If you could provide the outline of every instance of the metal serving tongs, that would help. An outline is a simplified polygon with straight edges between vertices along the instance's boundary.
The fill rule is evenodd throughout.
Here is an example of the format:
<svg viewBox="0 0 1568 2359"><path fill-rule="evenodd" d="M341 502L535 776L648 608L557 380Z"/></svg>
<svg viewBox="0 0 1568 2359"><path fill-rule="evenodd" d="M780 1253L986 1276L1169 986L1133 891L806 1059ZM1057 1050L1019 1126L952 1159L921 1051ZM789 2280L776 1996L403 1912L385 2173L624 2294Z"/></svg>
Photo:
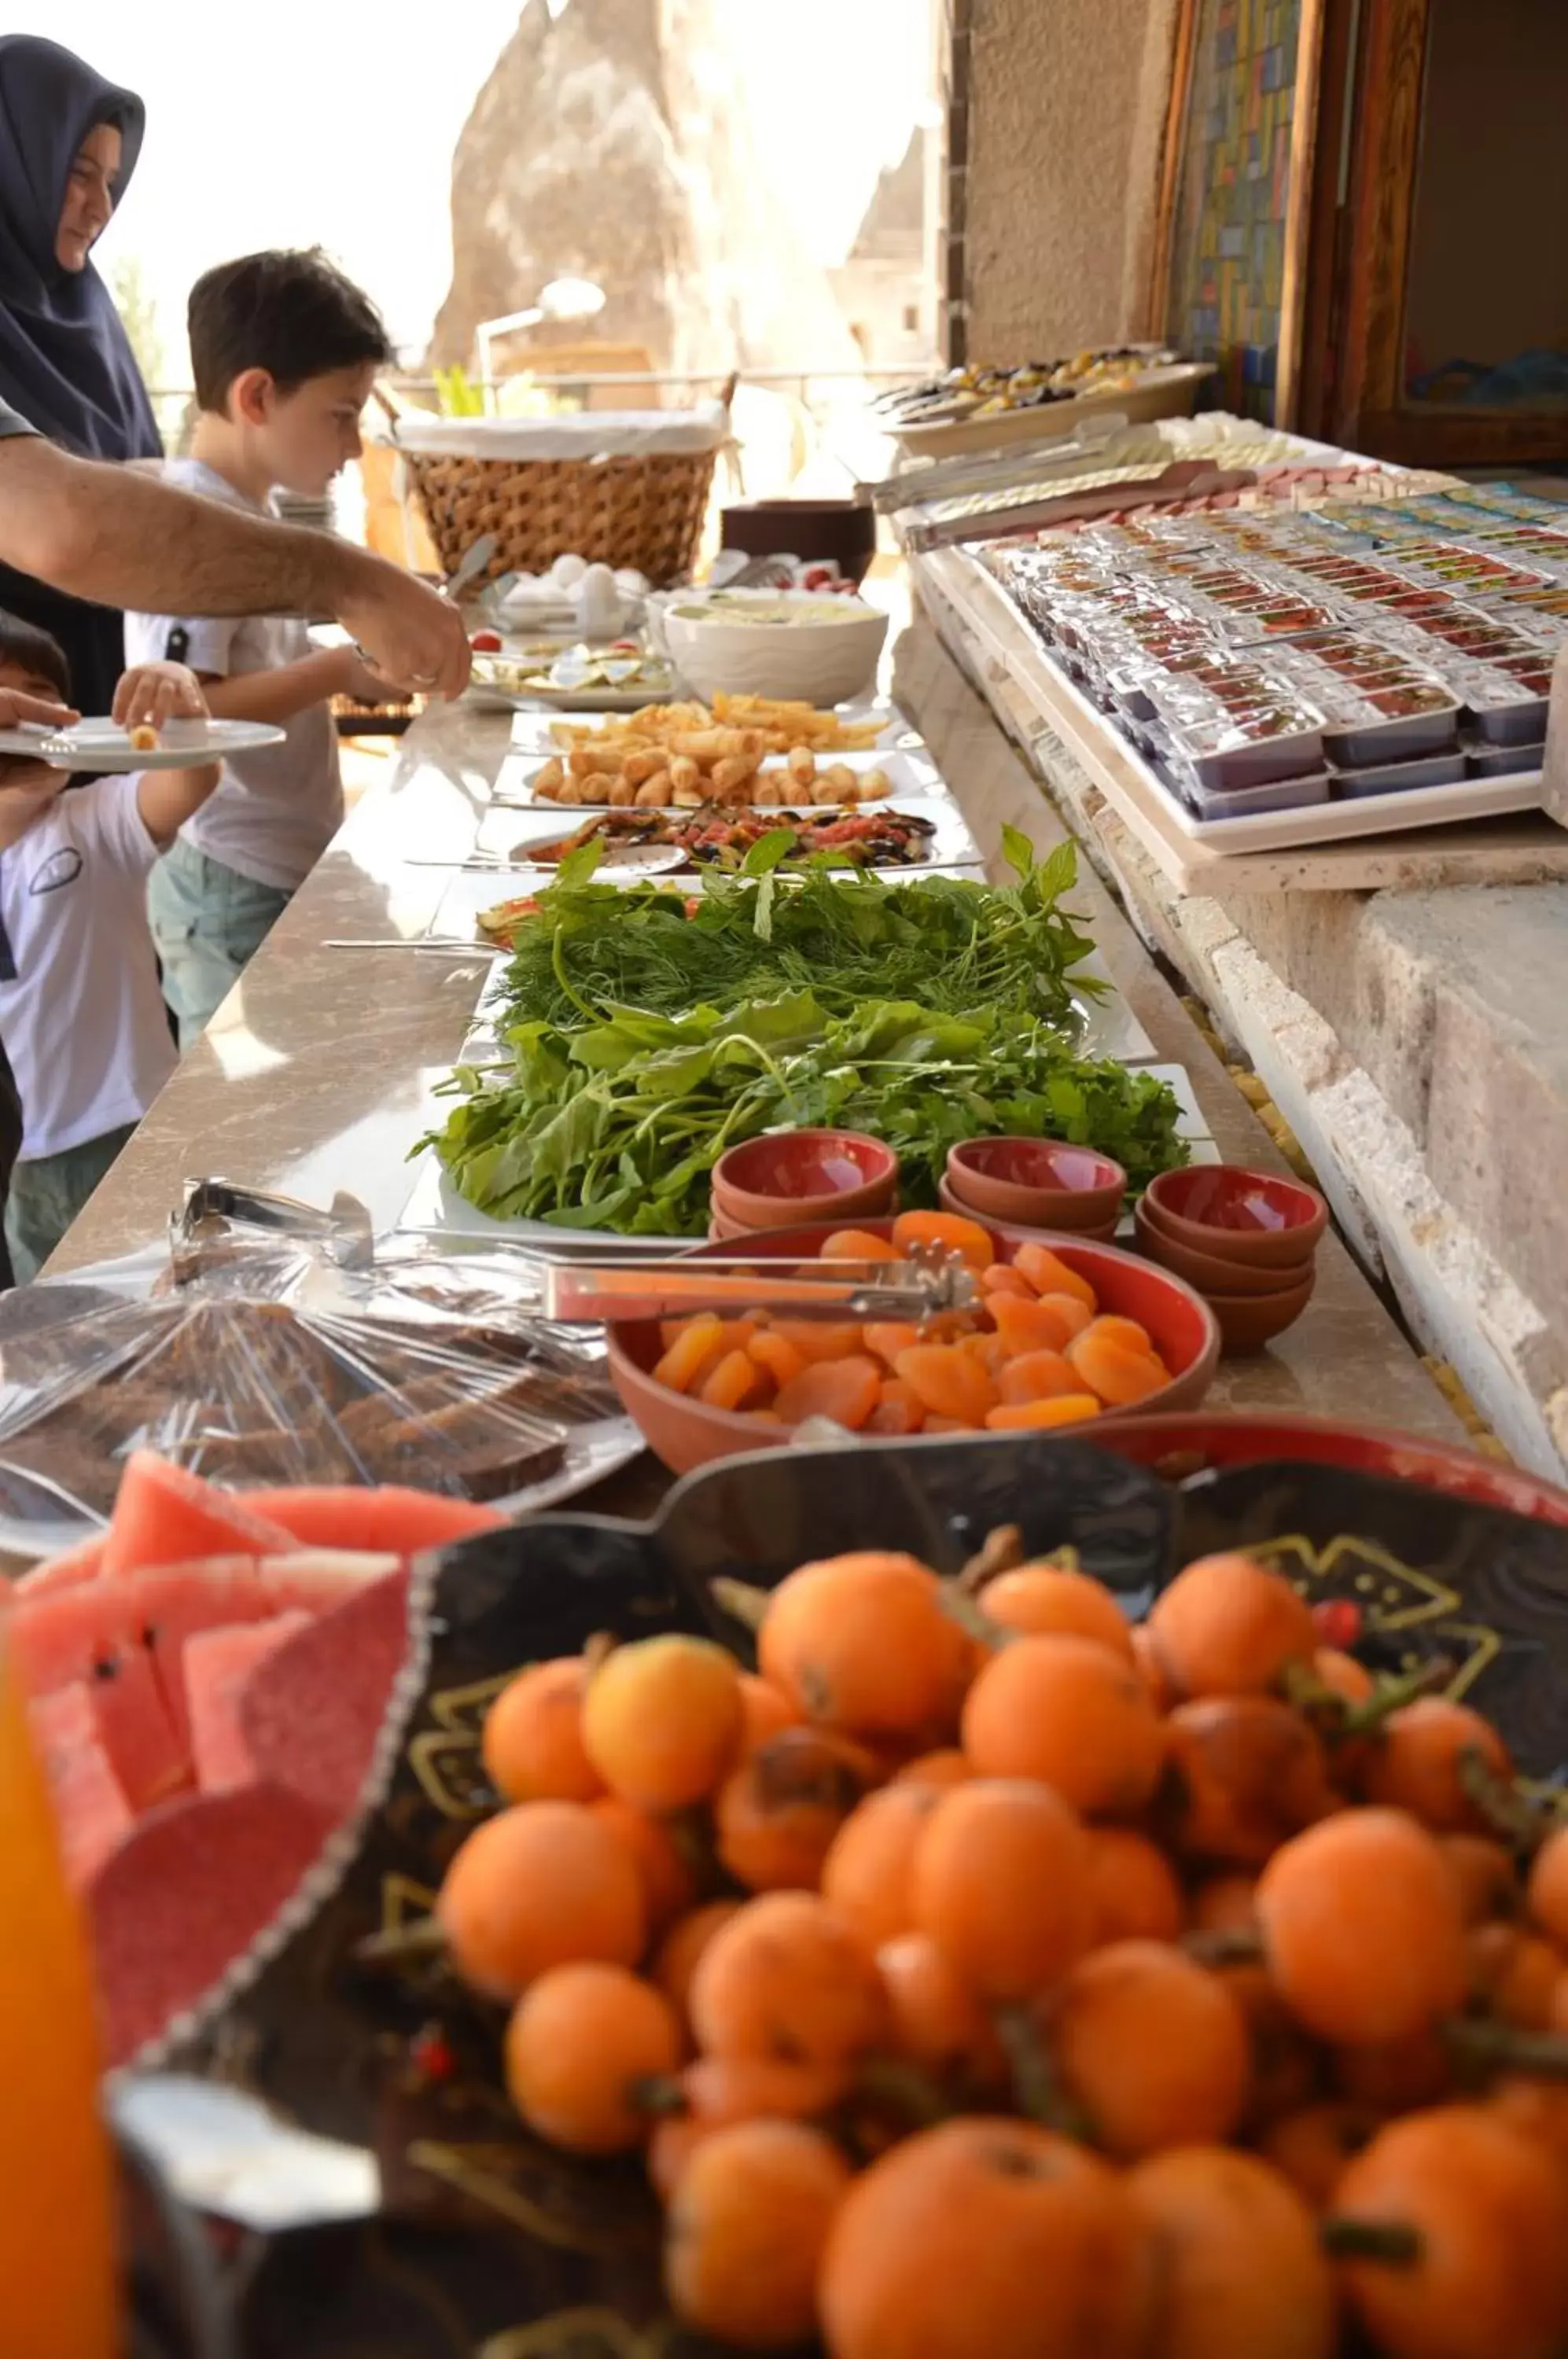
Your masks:
<svg viewBox="0 0 1568 2359"><path fill-rule="evenodd" d="M360 1200L340 1190L327 1212L284 1195L212 1177L184 1180L180 1208L169 1223L171 1265L178 1283L199 1266L199 1248L221 1232L221 1223L234 1222L319 1246L339 1267L366 1269L374 1263L374 1236L369 1211Z"/></svg>
<svg viewBox="0 0 1568 2359"><path fill-rule="evenodd" d="M967 1308L979 1299L978 1279L956 1256L920 1256L895 1263L779 1259L739 1256L643 1259L636 1265L541 1263L541 1309L545 1318L567 1323L671 1318L707 1311L727 1314L764 1311L788 1317L920 1322L939 1312Z"/></svg>

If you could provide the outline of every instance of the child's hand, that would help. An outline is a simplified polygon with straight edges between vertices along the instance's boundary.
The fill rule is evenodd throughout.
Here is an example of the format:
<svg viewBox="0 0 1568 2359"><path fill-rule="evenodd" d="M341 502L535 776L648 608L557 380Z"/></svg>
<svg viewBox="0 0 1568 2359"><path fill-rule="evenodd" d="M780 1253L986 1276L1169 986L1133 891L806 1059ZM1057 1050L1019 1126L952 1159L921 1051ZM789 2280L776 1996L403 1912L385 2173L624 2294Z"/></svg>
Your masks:
<svg viewBox="0 0 1568 2359"><path fill-rule="evenodd" d="M333 690L334 694L368 707L404 702L404 692L379 676L362 661L353 648L346 647L337 651L339 658Z"/></svg>
<svg viewBox="0 0 1568 2359"><path fill-rule="evenodd" d="M160 660L132 667L122 676L115 692L113 710L114 722L128 730L147 726L156 729L173 719L205 718L209 711L201 684L193 672L179 662Z"/></svg>

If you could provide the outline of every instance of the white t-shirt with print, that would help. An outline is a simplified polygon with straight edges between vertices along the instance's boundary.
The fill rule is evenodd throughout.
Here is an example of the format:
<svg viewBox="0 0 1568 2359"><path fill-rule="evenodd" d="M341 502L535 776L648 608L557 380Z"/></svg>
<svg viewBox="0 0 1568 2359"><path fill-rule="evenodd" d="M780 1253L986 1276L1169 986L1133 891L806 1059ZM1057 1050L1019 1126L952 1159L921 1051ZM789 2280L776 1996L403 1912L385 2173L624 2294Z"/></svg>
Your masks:
<svg viewBox="0 0 1568 2359"><path fill-rule="evenodd" d="M325 701L304 709L286 724L284 742L226 760L218 788L180 831L182 841L251 880L290 892L305 879L342 822L343 809L335 725ZM186 635L178 658L198 672L226 678L280 669L313 652L307 627L301 619L282 617L184 617L126 614L125 649L127 665L167 658L173 631ZM165 482L252 513L264 513L213 471L192 458L164 462Z"/></svg>
<svg viewBox="0 0 1568 2359"><path fill-rule="evenodd" d="M51 1156L141 1119L178 1062L146 915L147 879L159 852L137 809L137 776L105 777L62 794L18 841L0 853L0 918L6 941L0 949L0 1038L14 1071L25 1119L23 1161Z"/></svg>

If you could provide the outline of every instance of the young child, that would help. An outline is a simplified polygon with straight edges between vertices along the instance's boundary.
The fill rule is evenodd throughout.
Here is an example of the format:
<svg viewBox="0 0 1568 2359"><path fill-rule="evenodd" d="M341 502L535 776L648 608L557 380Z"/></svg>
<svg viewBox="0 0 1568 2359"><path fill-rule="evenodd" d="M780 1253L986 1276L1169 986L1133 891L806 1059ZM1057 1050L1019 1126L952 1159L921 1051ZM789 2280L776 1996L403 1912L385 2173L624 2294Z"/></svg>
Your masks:
<svg viewBox="0 0 1568 2359"><path fill-rule="evenodd" d="M375 702L385 691L350 649L315 650L302 618L233 620L126 615L126 661L176 658L197 672L214 716L277 723L286 730L286 742L225 761L220 788L181 833L151 878L147 909L182 1047L201 1033L341 823L343 808L335 728L327 700L343 693ZM357 422L377 370L390 356L385 329L372 304L317 251L256 253L208 272L193 288L187 315L199 414L190 458L165 462L165 480L235 506L263 510L275 488L319 497L361 447Z"/></svg>
<svg viewBox="0 0 1568 2359"><path fill-rule="evenodd" d="M144 912L147 878L160 853L219 783L218 767L102 777L66 793L66 773L41 767L0 788L0 1037L15 1072L25 1123L21 1152L13 1173L4 1224L18 1283L32 1277L104 1175L178 1061ZM67 662L56 641L34 626L0 611L0 686L71 703ZM131 717L201 712L201 692L193 678L175 665L144 667L122 683L117 705Z"/></svg>

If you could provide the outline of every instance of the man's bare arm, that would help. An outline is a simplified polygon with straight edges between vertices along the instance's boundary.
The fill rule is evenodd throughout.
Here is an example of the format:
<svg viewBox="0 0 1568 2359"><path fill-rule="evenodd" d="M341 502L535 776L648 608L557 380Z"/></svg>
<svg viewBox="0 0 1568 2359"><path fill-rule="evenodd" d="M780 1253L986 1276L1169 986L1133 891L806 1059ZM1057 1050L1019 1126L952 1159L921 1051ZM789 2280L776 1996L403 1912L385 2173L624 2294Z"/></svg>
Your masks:
<svg viewBox="0 0 1568 2359"><path fill-rule="evenodd" d="M399 686L459 694L469 675L469 650L461 617L454 608L407 573L333 536L255 518L125 469L74 459L39 437L0 439L0 559L57 588L105 605L143 612L200 614L321 613L334 615L365 650L378 674Z"/></svg>

